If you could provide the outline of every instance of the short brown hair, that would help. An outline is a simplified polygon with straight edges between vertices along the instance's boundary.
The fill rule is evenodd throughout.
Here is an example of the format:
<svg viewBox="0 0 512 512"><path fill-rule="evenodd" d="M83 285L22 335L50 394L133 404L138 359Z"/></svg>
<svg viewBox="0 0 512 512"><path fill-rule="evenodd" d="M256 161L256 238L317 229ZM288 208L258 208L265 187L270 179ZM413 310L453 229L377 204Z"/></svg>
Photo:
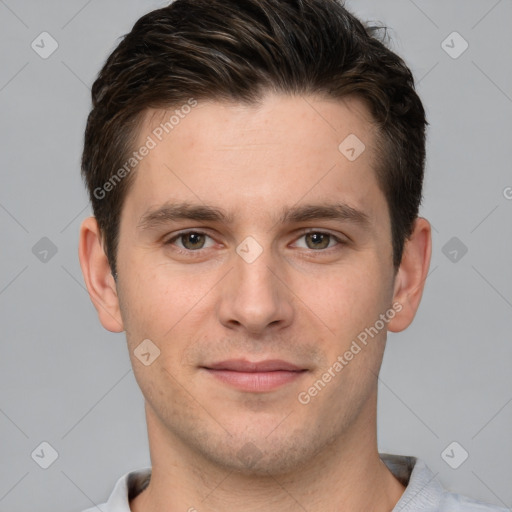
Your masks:
<svg viewBox="0 0 512 512"><path fill-rule="evenodd" d="M144 113L150 108L168 108L186 103L192 98L256 104L268 91L290 94L314 94L336 99L352 95L365 99L377 127L378 163L375 170L380 187L387 201L391 222L394 270L400 265L405 240L410 236L421 203L425 156L425 131L427 123L423 106L415 91L412 73L402 59L384 45L376 36L376 28L365 25L345 9L339 0L176 0L168 6L151 12L141 17L108 58L92 87L92 108L87 121L82 159L82 169L111 269L115 276L120 216L124 198L133 179L133 172L106 189L105 185L130 157Z"/></svg>

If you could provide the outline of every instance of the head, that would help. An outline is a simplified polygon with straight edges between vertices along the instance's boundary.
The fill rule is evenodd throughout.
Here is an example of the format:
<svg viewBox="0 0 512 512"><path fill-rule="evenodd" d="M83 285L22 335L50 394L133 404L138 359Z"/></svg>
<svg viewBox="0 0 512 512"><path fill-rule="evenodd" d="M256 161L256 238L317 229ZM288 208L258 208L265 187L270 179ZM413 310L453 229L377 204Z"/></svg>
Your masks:
<svg viewBox="0 0 512 512"><path fill-rule="evenodd" d="M221 0L178 0L141 18L109 57L92 88L93 107L87 122L81 170L89 191L95 216L82 225L80 257L88 289L104 326L111 331L125 330L136 377L147 401L151 428L165 438L216 463L250 471L286 471L350 431L357 422L374 415L376 386L387 330L401 330L409 325L419 304L430 257L430 233L427 221L419 218L425 155L425 113L406 64L335 0ZM284 360L302 370L273 389L249 391L219 378L215 365L227 360ZM136 356L142 340L144 352L156 355L148 366ZM254 449L259 453L248 467L242 451ZM278 428L288 410L290 417Z"/></svg>
<svg viewBox="0 0 512 512"><path fill-rule="evenodd" d="M387 48L376 38L379 28L366 27L336 0L213 2L207 0L187 1L177 0L168 7L151 12L140 19L108 58L92 88L92 108L87 121L82 162L82 173L89 191L94 213L100 227L111 269L115 274L120 218L124 200L136 173L138 162L130 162L144 114L149 108L188 110L191 100L210 100L229 101L255 105L268 92L274 91L286 94L317 94L334 100L354 96L365 101L377 129L375 143L378 156L374 170L387 203L391 222L394 266L398 269L405 240L411 233L421 200L425 152L425 112L414 87L412 74L401 58ZM175 121L166 119L167 126L161 135L173 129Z"/></svg>

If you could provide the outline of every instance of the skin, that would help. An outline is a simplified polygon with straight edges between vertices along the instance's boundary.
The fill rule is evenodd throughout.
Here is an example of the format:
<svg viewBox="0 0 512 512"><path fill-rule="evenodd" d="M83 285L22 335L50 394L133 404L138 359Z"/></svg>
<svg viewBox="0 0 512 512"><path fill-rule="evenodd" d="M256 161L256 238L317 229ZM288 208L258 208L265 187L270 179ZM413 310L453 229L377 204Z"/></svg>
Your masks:
<svg viewBox="0 0 512 512"><path fill-rule="evenodd" d="M377 380L388 331L399 332L411 323L419 305L430 261L431 233L428 220L417 218L397 273L392 264L391 229L387 203L375 177L374 125L365 104L357 98L333 101L319 97L268 95L256 106L202 101L140 163L122 209L118 255L118 282L113 281L95 218L89 217L81 225L79 255L86 284L103 326L113 332L125 331L135 376L144 396L153 476L147 489L129 504L134 512L197 511L390 511L405 490L378 457L376 433ZM202 366L230 359L257 361L280 358L305 370L294 380L268 392L243 391L217 379ZM307 404L299 403L298 394L307 390L347 351L358 334L374 324L395 302L401 309ZM233 216L226 220L170 220L142 229L142 216L167 202L214 206ZM341 203L363 212L369 221L364 225L353 220L317 218L281 223L281 211L299 206ZM365 143L365 150L355 161L349 161L337 147L351 133ZM151 339L161 354L147 367L133 353L143 339ZM250 264L235 251L247 236L255 238L263 252ZM162 111L147 111L140 133L141 144L167 113ZM196 230L206 237L175 237L183 230ZM251 464L243 454L249 450L256 454ZM308 235L304 232L325 233L332 236Z"/></svg>

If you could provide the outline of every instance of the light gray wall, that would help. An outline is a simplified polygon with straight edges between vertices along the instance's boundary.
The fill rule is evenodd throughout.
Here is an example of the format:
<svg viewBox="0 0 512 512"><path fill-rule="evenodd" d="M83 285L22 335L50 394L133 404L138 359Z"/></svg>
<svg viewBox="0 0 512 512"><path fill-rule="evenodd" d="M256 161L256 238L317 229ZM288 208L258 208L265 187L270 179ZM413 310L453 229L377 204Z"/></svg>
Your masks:
<svg viewBox="0 0 512 512"><path fill-rule="evenodd" d="M76 0L70 1L0 0L0 129L1 152L0 225L1 229L0 274L1 355L0 360L0 511L76 512L106 499L119 475L149 463L142 397L132 373L123 335L102 330L84 287L77 256L79 222L91 212L78 172L85 119L90 105L90 87L103 62L118 40L143 13L166 4L155 0ZM413 325L402 334L390 335L381 378L379 410L379 450L423 457L447 488L512 508L512 376L509 368L512 358L512 187L512 61L511 0L406 0L354 0L346 3L360 17L379 21L391 27L392 47L405 58L415 74L430 123L425 198L422 213L434 225L432 262L421 308ZM452 469L440 454L453 441L459 443L446 459L455 466L465 449L470 457L457 469ZM34 39L39 53L51 51L51 39L38 37L45 30L58 42L58 49L44 60L30 47ZM51 448L38 446L45 440L59 455L47 470L38 465L51 462ZM464 42L455 31L470 45L457 59Z"/></svg>

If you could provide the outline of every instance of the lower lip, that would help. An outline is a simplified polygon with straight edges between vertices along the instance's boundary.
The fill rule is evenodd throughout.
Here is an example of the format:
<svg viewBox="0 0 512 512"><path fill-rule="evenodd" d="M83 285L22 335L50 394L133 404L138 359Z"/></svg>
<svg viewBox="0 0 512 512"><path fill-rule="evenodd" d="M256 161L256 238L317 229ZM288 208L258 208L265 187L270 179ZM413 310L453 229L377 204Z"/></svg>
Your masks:
<svg viewBox="0 0 512 512"><path fill-rule="evenodd" d="M232 386L244 391L255 392L260 392L271 391L296 380L302 376L305 371L289 371L251 372L243 372L224 370L220 370L206 369L210 374L216 378Z"/></svg>

